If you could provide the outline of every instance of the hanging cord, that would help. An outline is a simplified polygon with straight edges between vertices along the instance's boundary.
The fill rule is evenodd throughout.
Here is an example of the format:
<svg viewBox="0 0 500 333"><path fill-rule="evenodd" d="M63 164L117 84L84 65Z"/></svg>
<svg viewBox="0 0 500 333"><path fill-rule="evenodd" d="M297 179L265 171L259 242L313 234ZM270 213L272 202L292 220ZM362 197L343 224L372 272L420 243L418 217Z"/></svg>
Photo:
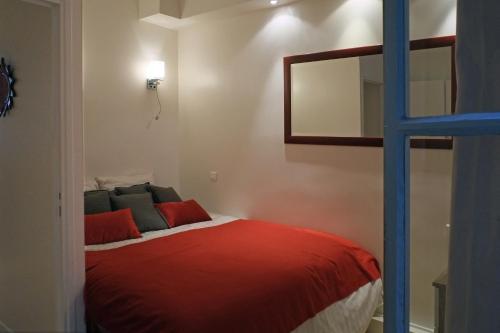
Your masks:
<svg viewBox="0 0 500 333"><path fill-rule="evenodd" d="M147 126L148 130L150 128L152 123L154 120L158 121L162 112L162 106L161 101L159 96L158 87L158 85L155 90L156 92L156 96L159 109L157 114L150 120Z"/></svg>
<svg viewBox="0 0 500 333"><path fill-rule="evenodd" d="M154 119L157 120L159 120L160 116L162 112L162 107L161 102L159 96L158 87L154 90L156 90L156 95L159 108L159 112L157 114Z"/></svg>

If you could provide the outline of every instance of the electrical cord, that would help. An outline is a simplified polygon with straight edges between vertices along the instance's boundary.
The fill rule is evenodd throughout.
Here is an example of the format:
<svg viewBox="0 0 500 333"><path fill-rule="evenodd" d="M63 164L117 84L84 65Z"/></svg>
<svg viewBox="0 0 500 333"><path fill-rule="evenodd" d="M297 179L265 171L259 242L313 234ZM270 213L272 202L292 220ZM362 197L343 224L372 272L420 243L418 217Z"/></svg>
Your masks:
<svg viewBox="0 0 500 333"><path fill-rule="evenodd" d="M155 117L155 120L159 120L160 116L162 112L162 107L159 95L158 88L158 87L154 90L156 90L156 95L159 108L159 111Z"/></svg>
<svg viewBox="0 0 500 333"><path fill-rule="evenodd" d="M148 130L151 127L152 123L154 120L158 121L162 112L162 106L161 101L159 96L158 87L158 85L155 90L156 92L156 97L159 109L158 113L150 120L147 126Z"/></svg>

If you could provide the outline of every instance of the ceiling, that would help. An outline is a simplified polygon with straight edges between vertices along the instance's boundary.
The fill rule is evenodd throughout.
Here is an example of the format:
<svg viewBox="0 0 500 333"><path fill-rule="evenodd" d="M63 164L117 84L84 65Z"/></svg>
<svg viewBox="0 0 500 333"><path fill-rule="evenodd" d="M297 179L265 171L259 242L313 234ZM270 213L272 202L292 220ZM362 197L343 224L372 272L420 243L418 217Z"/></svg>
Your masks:
<svg viewBox="0 0 500 333"><path fill-rule="evenodd" d="M170 29L176 30L196 23L230 17L257 10L286 5L300 0L279 0L278 4L274 6L270 4L270 0L139 0L139 19Z"/></svg>

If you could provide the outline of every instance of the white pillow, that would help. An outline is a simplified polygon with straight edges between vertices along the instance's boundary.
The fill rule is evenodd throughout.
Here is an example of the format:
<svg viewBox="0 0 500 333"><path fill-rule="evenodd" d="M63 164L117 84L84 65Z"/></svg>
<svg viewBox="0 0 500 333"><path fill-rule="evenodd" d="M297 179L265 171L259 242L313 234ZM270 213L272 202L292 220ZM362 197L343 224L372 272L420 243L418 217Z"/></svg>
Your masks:
<svg viewBox="0 0 500 333"><path fill-rule="evenodd" d="M99 189L98 185L95 179L86 179L84 183L84 192L89 191L94 191Z"/></svg>
<svg viewBox="0 0 500 333"><path fill-rule="evenodd" d="M148 174L144 174L127 176L122 176L96 177L97 184L100 190L106 190L110 191L115 189L117 187L125 187L140 184L149 183L154 184L153 173Z"/></svg>

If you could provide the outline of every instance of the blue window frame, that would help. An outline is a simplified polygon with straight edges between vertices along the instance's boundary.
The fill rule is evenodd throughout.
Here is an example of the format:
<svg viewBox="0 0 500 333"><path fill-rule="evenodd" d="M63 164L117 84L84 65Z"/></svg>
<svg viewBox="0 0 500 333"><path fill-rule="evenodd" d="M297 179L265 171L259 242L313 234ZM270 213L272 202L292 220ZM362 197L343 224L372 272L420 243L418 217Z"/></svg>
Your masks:
<svg viewBox="0 0 500 333"><path fill-rule="evenodd" d="M409 35L409 0L384 0L384 60L385 82L384 175L384 277L385 283L384 302L384 333L408 333L409 325L409 258L410 242L409 227L409 136L466 136L500 134L500 112L480 113L488 110L470 110L478 113L431 117L413 118L408 117Z"/></svg>

